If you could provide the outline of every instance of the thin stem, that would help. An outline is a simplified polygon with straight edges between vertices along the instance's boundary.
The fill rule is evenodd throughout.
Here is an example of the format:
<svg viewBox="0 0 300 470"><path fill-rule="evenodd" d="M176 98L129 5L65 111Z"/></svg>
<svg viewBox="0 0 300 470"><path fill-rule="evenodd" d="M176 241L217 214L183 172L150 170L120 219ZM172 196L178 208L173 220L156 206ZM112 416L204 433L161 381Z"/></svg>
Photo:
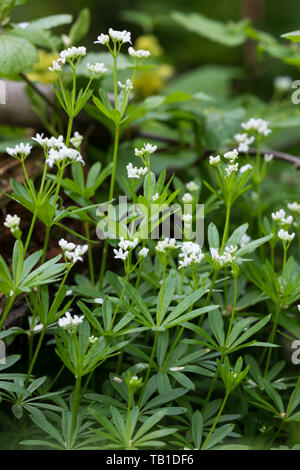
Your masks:
<svg viewBox="0 0 300 470"><path fill-rule="evenodd" d="M229 395L229 392L227 391L224 398L223 402L221 406L214 422L203 444L201 448L201 450L204 450L217 424L221 416L226 403Z"/></svg>
<svg viewBox="0 0 300 470"><path fill-rule="evenodd" d="M275 318L270 336L269 337L268 342L273 343L275 337L278 324L280 312L281 311L280 306L278 303L277 308ZM270 363L272 352L272 348L269 348L266 363L264 375L264 377L266 377L268 373Z"/></svg>
<svg viewBox="0 0 300 470"><path fill-rule="evenodd" d="M155 355L157 342L158 338L159 331L156 331L153 345L149 363L148 367L144 381L143 387L139 398L138 405L139 407L141 404L142 400L146 385L148 381L152 367L153 361Z"/></svg>
<svg viewBox="0 0 300 470"><path fill-rule="evenodd" d="M223 234L221 247L220 252L221 255L223 251L228 238L229 225L230 219L230 215L231 205L230 200L228 200L227 205L226 212L226 216L224 230Z"/></svg>
<svg viewBox="0 0 300 470"><path fill-rule="evenodd" d="M82 379L81 375L80 375L76 377L75 388L75 395L73 404L72 415L71 431L70 436L70 441L72 441L74 434L75 429L77 422L78 411L80 399L81 379Z"/></svg>
<svg viewBox="0 0 300 470"><path fill-rule="evenodd" d="M88 243L88 257L89 269L91 281L92 286L94 287L95 283L94 268L92 252L91 245L92 244ZM85 228L86 238L88 238L90 241L90 232L89 223L87 222L84 223Z"/></svg>
<svg viewBox="0 0 300 470"><path fill-rule="evenodd" d="M6 303L4 310L1 317L0 324L0 332L1 332L5 321L8 314L11 308L16 297L16 295L12 295Z"/></svg>
<svg viewBox="0 0 300 470"><path fill-rule="evenodd" d="M234 280L234 298L232 311L230 321L225 342L225 350L227 347L227 345L231 331L234 319L236 309L237 297L237 278L235 275Z"/></svg>
<svg viewBox="0 0 300 470"><path fill-rule="evenodd" d="M126 435L127 445L129 448L130 434L130 415L131 409L132 397L132 393L129 393L129 397L128 404L127 412L126 429Z"/></svg>
<svg viewBox="0 0 300 470"><path fill-rule="evenodd" d="M46 331L46 327L44 326L39 338L39 340L36 348L32 359L28 370L25 382L25 388L28 383L30 377L34 366L38 356L44 337Z"/></svg>

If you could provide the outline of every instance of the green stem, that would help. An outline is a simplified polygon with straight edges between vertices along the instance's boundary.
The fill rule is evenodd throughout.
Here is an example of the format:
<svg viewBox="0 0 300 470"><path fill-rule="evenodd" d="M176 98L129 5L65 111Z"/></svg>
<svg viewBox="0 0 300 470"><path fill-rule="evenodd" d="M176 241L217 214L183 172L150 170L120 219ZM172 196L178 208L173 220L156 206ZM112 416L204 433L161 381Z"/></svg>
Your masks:
<svg viewBox="0 0 300 470"><path fill-rule="evenodd" d="M70 435L70 439L71 443L73 438L75 429L77 422L78 411L80 399L81 379L82 379L81 375L76 377L75 388L75 395L73 404L72 415L71 431Z"/></svg>
<svg viewBox="0 0 300 470"><path fill-rule="evenodd" d="M155 355L157 342L158 338L159 331L156 331L153 345L149 363L145 378L142 390L139 398L138 405L139 406L141 405L142 399L144 394L145 388L149 378L152 367L153 361Z"/></svg>
<svg viewBox="0 0 300 470"><path fill-rule="evenodd" d="M201 448L201 450L204 450L217 424L221 416L226 403L229 395L229 392L227 391L224 398L223 402L221 406L214 422L203 444Z"/></svg>
<svg viewBox="0 0 300 470"><path fill-rule="evenodd" d="M228 200L227 205L226 212L226 216L224 230L223 234L221 247L220 252L221 255L223 251L228 238L229 225L230 219L230 215L231 205L230 200Z"/></svg>
<svg viewBox="0 0 300 470"><path fill-rule="evenodd" d="M16 297L16 295L12 295L6 303L4 310L1 317L0 324L0 332L1 332L5 321L8 314L11 308Z"/></svg>
<svg viewBox="0 0 300 470"><path fill-rule="evenodd" d="M92 244L88 243L88 257L89 269L91 281L92 286L94 287L95 283L94 269L92 252L91 245ZM90 232L89 223L87 222L84 223L85 228L86 238L88 238L90 241Z"/></svg>
<svg viewBox="0 0 300 470"><path fill-rule="evenodd" d="M278 303L277 307L276 314L272 329L271 333L269 337L268 342L273 343L275 338L277 328L279 320L280 310L281 312L280 306ZM266 377L268 373L270 363L272 352L272 348L269 348L267 357L264 375L264 377Z"/></svg>
<svg viewBox="0 0 300 470"><path fill-rule="evenodd" d="M126 429L126 434L127 446L130 447L129 445L130 437L130 415L131 409L132 397L132 393L129 393L129 398L127 412Z"/></svg>
<svg viewBox="0 0 300 470"><path fill-rule="evenodd" d="M34 366L38 356L44 337L46 331L46 327L44 326L39 338L39 340L36 348L32 359L28 370L25 382L25 388L27 385L32 372Z"/></svg>

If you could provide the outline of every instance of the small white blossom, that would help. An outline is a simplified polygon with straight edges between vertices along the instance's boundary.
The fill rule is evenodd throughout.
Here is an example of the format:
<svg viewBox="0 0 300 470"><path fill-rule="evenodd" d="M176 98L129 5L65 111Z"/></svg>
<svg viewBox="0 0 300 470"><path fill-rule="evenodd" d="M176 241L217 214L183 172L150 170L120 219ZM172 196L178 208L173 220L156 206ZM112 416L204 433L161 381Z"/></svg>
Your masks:
<svg viewBox="0 0 300 470"><path fill-rule="evenodd" d="M272 219L280 225L291 225L293 221L293 216L286 216L286 212L282 209L280 209L280 210L274 213L272 213Z"/></svg>
<svg viewBox="0 0 300 470"><path fill-rule="evenodd" d="M93 344L98 341L98 338L93 335L89 337L88 342L91 344Z"/></svg>
<svg viewBox="0 0 300 470"><path fill-rule="evenodd" d="M247 133L243 133L241 134L237 134L234 136L235 140L239 143L238 150L237 148L238 152L240 152L247 153L249 149L249 145L251 145L254 141L255 140L254 136L248 136L248 134Z"/></svg>
<svg viewBox="0 0 300 470"><path fill-rule="evenodd" d="M118 245L119 247L120 248L125 251L129 249L135 249L138 244L138 238L135 238L133 241L129 240L125 240L123 236L122 238L121 236L120 241Z"/></svg>
<svg viewBox="0 0 300 470"><path fill-rule="evenodd" d="M165 238L164 240L158 241L158 242L155 249L159 252L165 253L167 249L173 249L177 248L176 243L176 239L174 238Z"/></svg>
<svg viewBox="0 0 300 470"><path fill-rule="evenodd" d="M123 44L126 43L130 43L131 45L131 33L125 30L122 31L114 30L111 28L109 28L109 34L110 38L114 41L119 41Z"/></svg>
<svg viewBox="0 0 300 470"><path fill-rule="evenodd" d="M139 253L139 256L144 258L147 257L149 250L149 249L144 247L144 248L141 249Z"/></svg>
<svg viewBox="0 0 300 470"><path fill-rule="evenodd" d="M126 166L128 178L131 179L140 179L140 177L146 175L148 170L147 167L143 167L137 168L139 167L134 167L131 162Z"/></svg>
<svg viewBox="0 0 300 470"><path fill-rule="evenodd" d="M224 158L229 160L234 161L237 157L238 159L238 150L236 149L232 149L234 150L229 151L224 154Z"/></svg>
<svg viewBox="0 0 300 470"><path fill-rule="evenodd" d="M127 257L129 253L129 251L125 251L125 252L120 248L119 250L115 249L113 251L115 254L114 258L117 259L126 260Z"/></svg>
<svg viewBox="0 0 300 470"><path fill-rule="evenodd" d="M217 157L210 156L209 159L209 164L212 165L217 165L219 164L221 160L219 155L215 156Z"/></svg>
<svg viewBox="0 0 300 470"><path fill-rule="evenodd" d="M159 197L159 193L157 193L152 196L152 201L154 201L158 199Z"/></svg>
<svg viewBox="0 0 300 470"><path fill-rule="evenodd" d="M272 131L269 128L269 122L259 118L258 119L252 118L245 122L241 124L241 125L244 130L255 132L259 134L261 134L265 136L269 135Z"/></svg>
<svg viewBox="0 0 300 470"><path fill-rule="evenodd" d="M87 68L89 73L90 72L92 74L104 74L107 70L104 65L104 63L97 63L93 64L87 63Z"/></svg>
<svg viewBox="0 0 300 470"><path fill-rule="evenodd" d="M55 59L52 63L52 66L49 66L49 70L52 72L62 72L62 67L60 63L56 60Z"/></svg>
<svg viewBox="0 0 300 470"><path fill-rule="evenodd" d="M83 136L76 131L75 132L73 136L70 140L70 142L76 149L80 148L83 138Z"/></svg>
<svg viewBox="0 0 300 470"><path fill-rule="evenodd" d="M74 332L77 328L79 324L83 322L84 316L73 315L75 316L73 318L70 313L71 312L66 312L65 315L58 320L58 325L70 333Z"/></svg>
<svg viewBox="0 0 300 470"><path fill-rule="evenodd" d="M300 204L296 202L292 202L294 203L289 203L287 206L289 210L298 214L300 214Z"/></svg>
<svg viewBox="0 0 300 470"><path fill-rule="evenodd" d="M12 234L18 231L19 229L21 219L17 215L13 215L7 214L4 224L5 227L9 228Z"/></svg>
<svg viewBox="0 0 300 470"><path fill-rule="evenodd" d="M292 78L289 76L277 76L274 80L274 87L277 91L282 92L286 92L290 89L291 89L292 82Z"/></svg>
<svg viewBox="0 0 300 470"><path fill-rule="evenodd" d="M118 86L126 92L130 91L134 88L133 85L132 81L129 79L127 79L124 85L122 82L118 81Z"/></svg>
<svg viewBox="0 0 300 470"><path fill-rule="evenodd" d="M278 236L281 240L290 242L294 239L295 235L295 233L289 234L286 230L280 229L278 233Z"/></svg>
<svg viewBox="0 0 300 470"><path fill-rule="evenodd" d="M61 239L58 243L62 250L67 260L74 264L78 261L83 261L83 260L82 256L86 253L88 249L88 245L76 245L63 239Z"/></svg>
<svg viewBox="0 0 300 470"><path fill-rule="evenodd" d="M187 187L188 191L193 192L197 191L199 189L199 185L197 185L194 181L190 181L190 182L186 184L186 189Z"/></svg>
<svg viewBox="0 0 300 470"><path fill-rule="evenodd" d="M193 196L189 193L185 193L182 198L182 202L185 203L191 203L193 200Z"/></svg>
<svg viewBox="0 0 300 470"><path fill-rule="evenodd" d="M191 242L183 242L183 243L180 247L181 252L178 256L183 259L179 259L179 269L190 266L190 265L194 263L198 264L203 260L204 256L200 247L197 243Z"/></svg>
<svg viewBox="0 0 300 470"><path fill-rule="evenodd" d="M225 169L227 176L231 176L234 173L238 171L238 163L230 165L229 166L225 168Z"/></svg>
<svg viewBox="0 0 300 470"><path fill-rule="evenodd" d="M104 300L102 299L104 298L96 298L95 297L94 302L100 305L102 305Z"/></svg>
<svg viewBox="0 0 300 470"><path fill-rule="evenodd" d="M265 154L264 156L264 160L267 162L271 162L273 160L274 156L273 154Z"/></svg>
<svg viewBox="0 0 300 470"><path fill-rule="evenodd" d="M145 146L140 149L135 148L135 155L139 157L149 156L153 154L157 149L157 147L158 146L148 143L143 145Z"/></svg>
<svg viewBox="0 0 300 470"><path fill-rule="evenodd" d="M246 164L242 166L239 171L241 172L239 173L244 173L248 171L248 170L252 170L253 168L251 164Z"/></svg>
<svg viewBox="0 0 300 470"><path fill-rule="evenodd" d="M66 61L71 62L76 59L78 60L86 55L86 48L83 46L76 47L75 46L68 48L60 52L60 59L62 63L65 63Z"/></svg>
<svg viewBox="0 0 300 470"><path fill-rule="evenodd" d="M30 154L32 147L30 144L26 143L27 144L21 143L12 148L7 147L6 150L6 151L10 156L17 157L17 156L26 157Z"/></svg>
<svg viewBox="0 0 300 470"><path fill-rule="evenodd" d="M42 330L44 327L44 325L40 323L36 325L35 325L33 329L34 332L38 332Z"/></svg>
<svg viewBox="0 0 300 470"><path fill-rule="evenodd" d="M96 44L99 43L97 44L107 45L109 42L109 36L105 34L101 33L97 38L97 40L93 42Z"/></svg>
<svg viewBox="0 0 300 470"><path fill-rule="evenodd" d="M136 50L132 47L129 47L128 52L130 56L137 58L145 58L150 56L151 55L150 51L141 49L140 50Z"/></svg>

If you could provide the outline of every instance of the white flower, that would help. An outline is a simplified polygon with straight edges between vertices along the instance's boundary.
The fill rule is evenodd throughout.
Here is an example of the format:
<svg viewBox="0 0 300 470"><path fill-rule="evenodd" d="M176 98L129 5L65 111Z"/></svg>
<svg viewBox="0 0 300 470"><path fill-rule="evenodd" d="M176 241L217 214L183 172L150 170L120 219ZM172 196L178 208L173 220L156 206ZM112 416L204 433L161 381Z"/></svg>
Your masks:
<svg viewBox="0 0 300 470"><path fill-rule="evenodd" d="M241 134L237 134L234 136L235 140L239 143L238 150L237 148L238 152L240 152L247 153L249 149L249 145L251 145L254 141L255 140L254 136L248 136L248 134L247 133L243 133Z"/></svg>
<svg viewBox="0 0 300 470"><path fill-rule="evenodd" d="M209 159L209 164L212 165L218 165L220 163L220 159L221 160L219 155L215 156L217 157L210 156Z"/></svg>
<svg viewBox="0 0 300 470"><path fill-rule="evenodd" d="M229 151L224 154L224 158L229 160L234 161L237 157L238 159L238 150L236 149L232 149L234 150Z"/></svg>
<svg viewBox="0 0 300 470"><path fill-rule="evenodd" d="M149 249L144 247L144 248L141 249L139 253L139 256L144 258L148 255Z"/></svg>
<svg viewBox="0 0 300 470"><path fill-rule="evenodd" d="M102 299L104 298L96 298L95 297L94 302L100 305L102 305L104 300Z"/></svg>
<svg viewBox="0 0 300 470"><path fill-rule="evenodd" d="M131 33L125 30L121 31L114 30L111 28L109 28L109 34L110 38L114 41L119 41L123 44L129 42L131 45Z"/></svg>
<svg viewBox="0 0 300 470"><path fill-rule="evenodd" d="M80 148L83 138L83 136L76 131L75 132L73 136L70 140L70 143L76 148Z"/></svg>
<svg viewBox="0 0 300 470"><path fill-rule="evenodd" d="M193 198L192 194L188 193L185 193L182 198L182 202L185 203L191 203L193 200Z"/></svg>
<svg viewBox="0 0 300 470"><path fill-rule="evenodd" d="M107 70L104 65L104 63L97 63L93 64L87 63L87 67L88 71L92 74L104 74Z"/></svg>
<svg viewBox="0 0 300 470"><path fill-rule="evenodd" d="M176 245L176 239L174 238L165 238L164 240L158 241L158 242L155 249L156 249L156 251L164 253L168 249L173 249L178 248Z"/></svg>
<svg viewBox="0 0 300 470"><path fill-rule="evenodd" d="M248 171L248 170L252 170L253 168L251 164L245 164L247 165L243 165L240 169L240 171L239 169L240 173L244 173Z"/></svg>
<svg viewBox="0 0 300 470"><path fill-rule="evenodd" d="M73 318L70 313L71 312L66 312L65 315L58 320L58 325L70 333L74 332L77 328L78 325L83 322L84 316L73 315L75 316Z"/></svg>
<svg viewBox="0 0 300 470"><path fill-rule="evenodd" d="M244 130L255 132L259 134L261 134L265 136L269 135L272 131L268 128L269 122L259 118L258 119L252 118L246 122L242 123L241 126Z"/></svg>
<svg viewBox="0 0 300 470"><path fill-rule="evenodd" d="M71 296L73 293L72 289L68 289L65 294L65 296Z"/></svg>
<svg viewBox="0 0 300 470"><path fill-rule="evenodd" d="M136 50L132 47L129 47L128 52L130 56L137 58L145 58L150 56L151 55L150 51L141 49L140 50Z"/></svg>
<svg viewBox="0 0 300 470"><path fill-rule="evenodd" d="M97 44L107 45L109 42L109 36L105 34L101 33L97 38L97 40L93 42L96 44L99 43Z"/></svg>
<svg viewBox="0 0 300 470"><path fill-rule="evenodd" d="M124 381L122 379L116 376L115 376L111 379L117 383L121 383Z"/></svg>
<svg viewBox="0 0 300 470"><path fill-rule="evenodd" d="M134 88L133 85L132 81L129 79L127 79L125 83L126 84L124 84L119 81L118 82L118 86L126 92L130 91Z"/></svg>
<svg viewBox="0 0 300 470"><path fill-rule="evenodd" d="M80 153L76 150L71 148L67 148L64 144L59 138L53 141L54 137L50 139L48 139L47 146L51 146L46 161L47 165L51 168L56 164L57 165L64 160L69 159L70 161L81 162L84 166L84 161Z"/></svg>
<svg viewBox="0 0 300 470"><path fill-rule="evenodd" d="M71 62L76 59L78 60L84 56L86 55L86 48L83 46L76 47L74 46L69 48L68 48L60 52L60 59L62 63L65 63L66 61Z"/></svg>
<svg viewBox="0 0 300 470"><path fill-rule="evenodd" d="M295 235L295 233L290 234L285 230L281 229L280 231L279 229L278 236L279 238L284 241L288 241L290 242L294 239Z"/></svg>
<svg viewBox="0 0 300 470"><path fill-rule="evenodd" d="M92 335L92 337L91 335L88 339L88 341L90 344L94 344L98 339L98 338Z"/></svg>
<svg viewBox="0 0 300 470"><path fill-rule="evenodd" d="M10 229L11 233L14 233L19 230L20 221L21 219L17 215L13 215L7 214L6 218L5 219L4 226Z"/></svg>
<svg viewBox="0 0 300 470"><path fill-rule="evenodd" d="M61 239L58 243L62 250L67 260L74 264L78 261L83 261L83 260L82 256L86 253L88 249L88 245L76 245L63 239Z"/></svg>
<svg viewBox="0 0 300 470"><path fill-rule="evenodd" d="M119 250L115 249L113 251L115 254L114 258L117 259L126 260L127 257L129 253L129 251L122 252L124 251L120 248Z"/></svg>
<svg viewBox="0 0 300 470"><path fill-rule="evenodd" d="M60 63L58 61L55 60L52 62L52 66L49 66L49 70L52 72L60 72L62 71L62 67Z"/></svg>
<svg viewBox="0 0 300 470"><path fill-rule="evenodd" d="M183 242L183 243L180 247L181 252L178 256L183 259L179 260L179 269L190 266L190 265L194 263L198 264L203 260L204 256L200 247L197 243L191 242Z"/></svg>
<svg viewBox="0 0 300 470"><path fill-rule="evenodd" d="M176 367L173 367L169 368L169 371L173 371L171 372L175 371L173 372L184 370L184 366L180 366Z"/></svg>
<svg viewBox="0 0 300 470"><path fill-rule="evenodd" d="M274 87L277 91L281 92L285 92L288 91L291 87L292 82L292 78L289 76L277 76L274 80Z"/></svg>
<svg viewBox="0 0 300 470"><path fill-rule="evenodd" d="M239 247L235 246L229 246L231 247L226 247L222 255L220 255L218 249L214 248L210 248L210 253L212 258L219 266L220 267L224 266L224 265L233 263L236 259L235 253Z"/></svg>
<svg viewBox="0 0 300 470"><path fill-rule="evenodd" d="M157 149L157 147L158 146L148 143L143 145L145 146L140 149L135 148L135 155L139 157L148 156L149 156L154 153Z"/></svg>
<svg viewBox="0 0 300 470"><path fill-rule="evenodd" d="M41 331L44 327L44 325L40 323L36 325L35 325L33 329L33 331L37 332Z"/></svg>
<svg viewBox="0 0 300 470"><path fill-rule="evenodd" d="M250 243L251 239L252 238L245 233L242 237L240 241L240 247L243 248Z"/></svg>
<svg viewBox="0 0 300 470"><path fill-rule="evenodd" d="M273 154L265 154L264 156L264 160L267 162L271 162L273 160L274 156Z"/></svg>
<svg viewBox="0 0 300 470"><path fill-rule="evenodd" d="M297 307L300 313L300 305L297 305Z"/></svg>
<svg viewBox="0 0 300 470"><path fill-rule="evenodd" d="M48 142L48 138L46 136L44 139L44 134L41 134L37 133L35 137L32 138L32 140L36 141L40 146L44 147L46 146Z"/></svg>
<svg viewBox="0 0 300 470"><path fill-rule="evenodd" d="M158 199L159 197L159 193L157 193L152 196L152 201L154 201Z"/></svg>
<svg viewBox="0 0 300 470"><path fill-rule="evenodd" d="M129 240L125 240L123 236L122 238L121 236L120 241L118 245L119 247L120 248L125 251L129 249L134 249L138 244L138 238L135 238L133 241Z"/></svg>
<svg viewBox="0 0 300 470"><path fill-rule="evenodd" d="M129 180L131 178L140 179L140 177L146 175L148 170L147 171L147 167L143 167L137 168L139 167L134 167L132 163L130 162L126 167Z"/></svg>
<svg viewBox="0 0 300 470"><path fill-rule="evenodd" d="M238 163L230 165L229 166L225 168L225 169L227 176L231 176L231 174L237 172L238 170Z"/></svg>
<svg viewBox="0 0 300 470"><path fill-rule="evenodd" d="M29 25L31 23L27 22L20 22L22 23L18 23L17 26L18 28L22 29L26 29Z"/></svg>
<svg viewBox="0 0 300 470"><path fill-rule="evenodd" d="M290 211L300 214L300 204L296 202L292 202L294 203L289 203L287 206Z"/></svg>
<svg viewBox="0 0 300 470"><path fill-rule="evenodd" d="M186 184L186 189L187 187L188 191L193 192L198 190L199 189L199 185L197 185L194 181L190 181L190 182Z"/></svg>
<svg viewBox="0 0 300 470"><path fill-rule="evenodd" d="M272 213L272 219L280 225L291 225L293 221L293 216L290 216L292 215L286 217L286 212L282 209L280 209L280 210L274 213Z"/></svg>
<svg viewBox="0 0 300 470"><path fill-rule="evenodd" d="M182 217L182 221L185 223L189 223L191 222L193 217L192 216L191 214L184 214Z"/></svg>
<svg viewBox="0 0 300 470"><path fill-rule="evenodd" d="M10 156L17 157L19 154L19 156L26 157L30 154L32 147L30 144L26 143L27 144L21 143L12 148L7 147L6 149L6 151Z"/></svg>

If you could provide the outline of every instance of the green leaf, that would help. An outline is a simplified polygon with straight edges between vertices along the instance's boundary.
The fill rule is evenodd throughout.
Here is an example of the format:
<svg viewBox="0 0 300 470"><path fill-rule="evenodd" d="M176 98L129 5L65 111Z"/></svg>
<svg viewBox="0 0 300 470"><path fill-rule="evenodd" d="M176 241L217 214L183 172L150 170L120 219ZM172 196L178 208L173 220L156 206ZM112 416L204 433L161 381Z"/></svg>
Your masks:
<svg viewBox="0 0 300 470"><path fill-rule="evenodd" d="M10 77L18 75L21 72L25 73L31 70L34 63L39 61L39 57L36 48L29 42L23 38L15 36L11 31L6 33L0 34L0 48L1 52L0 57L0 75Z"/></svg>
<svg viewBox="0 0 300 470"><path fill-rule="evenodd" d="M28 25L26 29L33 31L41 30L45 29L49 29L60 26L66 24L71 23L72 19L72 15L68 14L60 14L56 15L53 15L41 18L33 21Z"/></svg>
<svg viewBox="0 0 300 470"><path fill-rule="evenodd" d="M73 45L77 43L88 33L90 25L90 12L88 8L84 8L79 14L78 18L72 26L70 30L69 35L70 44Z"/></svg>

